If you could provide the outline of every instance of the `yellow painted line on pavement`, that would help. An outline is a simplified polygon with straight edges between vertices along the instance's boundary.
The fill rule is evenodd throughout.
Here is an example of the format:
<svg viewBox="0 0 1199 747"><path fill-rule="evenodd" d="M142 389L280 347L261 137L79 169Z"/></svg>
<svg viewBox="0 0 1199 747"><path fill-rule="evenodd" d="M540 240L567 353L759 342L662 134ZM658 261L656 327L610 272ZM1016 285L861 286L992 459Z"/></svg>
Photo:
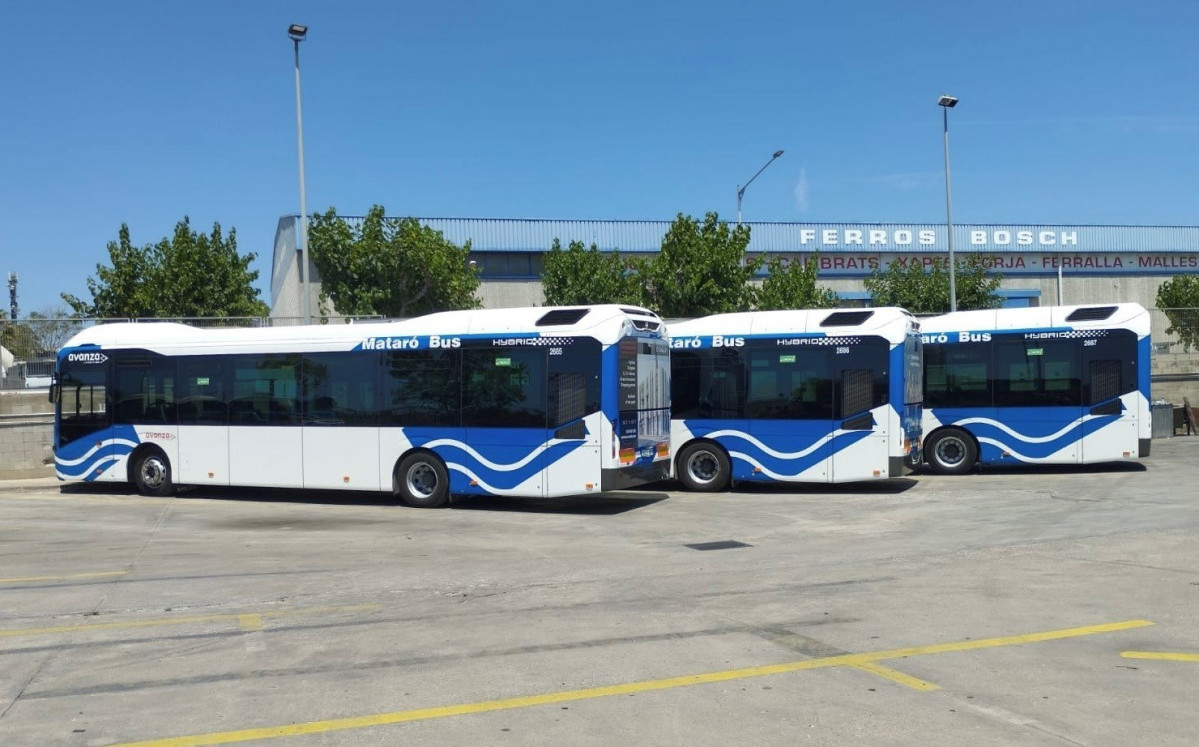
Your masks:
<svg viewBox="0 0 1199 747"><path fill-rule="evenodd" d="M102 623L81 623L70 625L8 630L0 630L0 638L6 638L62 634L86 631L134 629L139 628L236 621L241 626L245 625L244 620L250 620L250 625L254 624L251 618L257 618L257 628L242 627L242 629L261 630L262 619L268 619L310 616L328 613L356 612L381 609L383 605L377 604L365 604L361 605L302 608L291 610L273 610L251 613L239 613L185 616Z"/></svg>
<svg viewBox="0 0 1199 747"><path fill-rule="evenodd" d="M1199 653L1179 653L1157 652L1126 651L1121 653L1122 658L1172 661L1191 662L1199 662Z"/></svg>
<svg viewBox="0 0 1199 747"><path fill-rule="evenodd" d="M926 692L934 691L940 689L938 685L925 681L899 671L873 663L857 664L851 668L878 675L902 685Z"/></svg>
<svg viewBox="0 0 1199 747"><path fill-rule="evenodd" d="M123 571L98 572L57 576L39 576L8 578L0 578L0 584L19 583L27 583L51 581L66 581L80 579L104 577L124 575L128 573L128 569Z"/></svg>
<svg viewBox="0 0 1199 747"><path fill-rule="evenodd" d="M278 726L212 733L127 743L118 747L191 747L314 734L553 704L620 695L625 695L807 670L844 666L861 668L881 660L1006 646L1069 638L1144 627L1154 624L1144 619L1119 622L1022 635L956 642L857 654L849 654L760 666L620 684L463 704L372 714L354 717L296 723Z"/></svg>
<svg viewBox="0 0 1199 747"><path fill-rule="evenodd" d="M238 622L240 630L244 632L255 632L263 630L263 618L261 614L244 614L238 616Z"/></svg>

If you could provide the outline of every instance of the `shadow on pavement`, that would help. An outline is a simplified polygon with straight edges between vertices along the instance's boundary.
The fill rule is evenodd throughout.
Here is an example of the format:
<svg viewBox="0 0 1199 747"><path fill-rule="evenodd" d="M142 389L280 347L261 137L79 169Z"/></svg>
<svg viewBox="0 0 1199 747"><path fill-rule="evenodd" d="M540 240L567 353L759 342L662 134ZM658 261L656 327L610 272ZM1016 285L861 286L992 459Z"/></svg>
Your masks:
<svg viewBox="0 0 1199 747"><path fill-rule="evenodd" d="M665 500L668 496L661 493L649 494L625 491L545 499L503 497L455 496L448 507L455 510L509 511L513 512L612 515L623 513ZM193 486L180 486L173 497L180 500L197 499L227 500L248 503L294 503L314 505L384 506L407 510L392 493L368 491L350 491L280 488ZM60 491L66 494L140 497L132 486L124 483L71 483L60 486Z"/></svg>
<svg viewBox="0 0 1199 747"><path fill-rule="evenodd" d="M1017 475L1057 474L1092 474L1146 472L1148 468L1145 464L1138 462L1113 462L1087 465L1034 465L988 466L976 469L964 475L939 475L926 468L917 473L921 478L940 479L950 479L980 475L998 474Z"/></svg>
<svg viewBox="0 0 1199 747"><path fill-rule="evenodd" d="M473 496L455 498L450 507L455 510L504 511L527 513L552 513L586 515L615 515L638 509L666 500L669 496L659 492L646 494L629 491L593 495L587 495L545 499L535 498L485 497Z"/></svg>
<svg viewBox="0 0 1199 747"><path fill-rule="evenodd" d="M678 481L658 482L640 489L659 490L669 490L698 496L709 495L735 496L739 494L752 495L790 494L809 495L894 495L903 493L917 485L918 481L909 477L886 480L832 484L822 483L738 483L730 490L709 494L697 492L691 494Z"/></svg>

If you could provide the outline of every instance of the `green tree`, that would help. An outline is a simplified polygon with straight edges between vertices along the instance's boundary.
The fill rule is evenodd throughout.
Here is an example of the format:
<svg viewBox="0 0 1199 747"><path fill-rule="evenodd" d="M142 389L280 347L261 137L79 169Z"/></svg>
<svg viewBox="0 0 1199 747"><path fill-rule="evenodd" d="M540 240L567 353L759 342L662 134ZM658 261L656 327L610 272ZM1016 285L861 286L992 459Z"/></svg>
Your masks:
<svg viewBox="0 0 1199 747"><path fill-rule="evenodd" d="M1156 306L1165 312L1170 324L1165 333L1177 335L1185 352L1193 348L1199 348L1199 275L1177 275L1160 284L1156 297Z"/></svg>
<svg viewBox="0 0 1199 747"><path fill-rule="evenodd" d="M25 361L38 358L38 344L34 333L28 322L11 320L0 318L0 346L12 354L15 361Z"/></svg>
<svg viewBox="0 0 1199 747"><path fill-rule="evenodd" d="M314 216L309 229L310 256L320 275L322 301L330 301L340 314L377 314L399 318L437 311L480 307L475 293L479 285L479 274L469 263L470 242L460 247L445 239L441 232L423 225L414 218L386 218L383 206L374 205L361 222L350 223L337 215L334 207Z"/></svg>
<svg viewBox="0 0 1199 747"><path fill-rule="evenodd" d="M63 299L77 315L95 317L220 317L265 316L270 312L253 285L259 274L248 267L257 255L253 253L242 255L238 252L235 229L224 235L218 222L209 235L193 231L188 218L184 217L176 226L173 236L139 248L132 243L128 226L122 223L117 240L107 245L111 266L97 265L96 276L86 279L92 301L88 302L68 294L62 294Z"/></svg>
<svg viewBox="0 0 1199 747"><path fill-rule="evenodd" d="M731 228L713 212L709 212L702 222L680 212L662 240L660 252L640 268L646 293L646 303L664 317L673 318L697 317L709 314L748 310L753 306L757 291L751 283L762 263L761 257L748 258L745 251L750 239L750 228L744 225Z"/></svg>
<svg viewBox="0 0 1199 747"><path fill-rule="evenodd" d="M70 318L72 313L62 305L28 313L27 320L38 355L51 356L71 338L83 328L83 323L79 320Z"/></svg>
<svg viewBox="0 0 1199 747"><path fill-rule="evenodd" d="M818 254L812 254L805 263L797 258L785 264L782 257L771 255L766 262L768 274L757 293L757 308L762 310L779 309L807 309L835 307L839 301L838 295L830 289L817 286Z"/></svg>
<svg viewBox="0 0 1199 747"><path fill-rule="evenodd" d="M876 270L864 283L875 306L900 306L916 314L937 314L947 312L950 308L948 261L937 259L927 271L922 263L914 261L902 262L892 261L885 270ZM956 261L955 280L958 310L994 308L999 305L1000 299L996 293L1002 278L1001 274L990 271L981 255L972 254L964 261Z"/></svg>
<svg viewBox="0 0 1199 747"><path fill-rule="evenodd" d="M559 239L555 239L549 252L544 256L542 279L546 305L553 306L609 303L640 305L644 303L641 278L636 263L626 261L617 251L602 254L594 243L588 249L581 241L571 241L566 249L562 249Z"/></svg>

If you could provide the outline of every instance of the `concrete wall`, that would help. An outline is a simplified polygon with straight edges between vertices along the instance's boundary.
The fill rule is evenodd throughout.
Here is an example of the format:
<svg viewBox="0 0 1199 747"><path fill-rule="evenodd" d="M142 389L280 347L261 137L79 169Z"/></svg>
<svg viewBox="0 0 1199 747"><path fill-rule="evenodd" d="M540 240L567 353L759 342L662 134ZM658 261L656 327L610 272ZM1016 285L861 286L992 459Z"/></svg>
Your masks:
<svg viewBox="0 0 1199 747"><path fill-rule="evenodd" d="M0 479L53 476L52 427L52 408L47 398L47 391L43 389L30 391L0 391Z"/></svg>
<svg viewBox="0 0 1199 747"><path fill-rule="evenodd" d="M45 418L14 418L7 416L0 419L0 479L6 479L53 476L52 421Z"/></svg>
<svg viewBox="0 0 1199 747"><path fill-rule="evenodd" d="M54 406L48 401L48 389L35 389L33 390L14 390L0 391L0 416L25 415L52 415Z"/></svg>

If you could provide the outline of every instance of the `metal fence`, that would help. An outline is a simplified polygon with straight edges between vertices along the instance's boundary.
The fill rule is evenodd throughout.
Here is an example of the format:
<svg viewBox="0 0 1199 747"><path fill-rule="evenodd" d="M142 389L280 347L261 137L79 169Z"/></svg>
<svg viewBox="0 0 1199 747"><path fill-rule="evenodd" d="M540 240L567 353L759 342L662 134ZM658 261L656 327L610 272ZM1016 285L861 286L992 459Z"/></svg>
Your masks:
<svg viewBox="0 0 1199 747"><path fill-rule="evenodd" d="M1154 346L1154 352L1160 354L1176 354L1199 353L1199 309L1150 309L1152 320L1151 338Z"/></svg>
<svg viewBox="0 0 1199 747"><path fill-rule="evenodd" d="M0 320L0 390L16 390L44 388L49 386L56 351L80 331L97 325L121 322L146 323L177 322L199 327L237 327L252 328L298 326L304 323L303 317L178 317L174 318L83 318ZM330 316L317 319L318 324L366 323L384 321L384 316Z"/></svg>

